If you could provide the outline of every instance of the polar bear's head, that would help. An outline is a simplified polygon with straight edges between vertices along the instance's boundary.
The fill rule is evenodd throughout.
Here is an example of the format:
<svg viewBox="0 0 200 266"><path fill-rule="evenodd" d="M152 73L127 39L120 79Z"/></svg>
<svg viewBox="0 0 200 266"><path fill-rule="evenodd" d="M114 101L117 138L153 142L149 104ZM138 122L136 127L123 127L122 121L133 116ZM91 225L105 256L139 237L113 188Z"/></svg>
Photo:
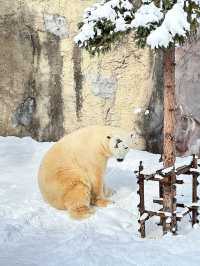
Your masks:
<svg viewBox="0 0 200 266"><path fill-rule="evenodd" d="M124 137L118 136L107 136L107 137L109 140L109 147L111 154L115 157L117 161L122 162L127 154L129 150L128 140L129 139Z"/></svg>

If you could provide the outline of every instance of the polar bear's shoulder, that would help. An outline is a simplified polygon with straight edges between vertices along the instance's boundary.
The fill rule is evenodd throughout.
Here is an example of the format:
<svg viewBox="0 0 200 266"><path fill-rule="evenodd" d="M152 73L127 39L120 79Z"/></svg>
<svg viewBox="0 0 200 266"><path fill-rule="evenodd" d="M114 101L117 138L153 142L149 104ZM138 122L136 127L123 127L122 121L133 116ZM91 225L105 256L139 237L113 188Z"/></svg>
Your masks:
<svg viewBox="0 0 200 266"><path fill-rule="evenodd" d="M84 127L76 130L65 136L63 137L65 138L72 137L74 138L83 137L86 136L84 137L90 136L91 138L93 134L97 135L101 135L112 134L110 135L119 134L124 134L124 135L128 133L127 131L119 127L107 126L96 125L92 125L90 126Z"/></svg>
<svg viewBox="0 0 200 266"><path fill-rule="evenodd" d="M106 136L113 137L127 137L129 133L125 130L118 127L106 126L96 125L92 125L90 126L84 127L72 132L72 133L65 135L61 140L57 142L57 145L64 147L68 146L68 148L71 147L74 149L76 148L78 149L86 144L91 146L93 144L94 146L101 143L103 144L106 140Z"/></svg>
<svg viewBox="0 0 200 266"><path fill-rule="evenodd" d="M127 131L126 130L119 127L110 126L96 125L92 125L87 127L82 128L77 131L78 135L80 132L80 134L85 133L90 133L101 134L105 135L103 134L107 134L109 133L114 135L115 134L126 134L129 132Z"/></svg>

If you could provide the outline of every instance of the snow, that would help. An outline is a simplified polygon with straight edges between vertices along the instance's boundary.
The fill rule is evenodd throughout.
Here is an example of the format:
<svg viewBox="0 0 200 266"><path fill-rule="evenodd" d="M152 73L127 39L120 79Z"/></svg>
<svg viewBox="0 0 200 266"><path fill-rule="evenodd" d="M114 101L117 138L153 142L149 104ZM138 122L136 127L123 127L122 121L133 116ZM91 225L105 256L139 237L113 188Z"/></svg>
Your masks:
<svg viewBox="0 0 200 266"><path fill-rule="evenodd" d="M116 32L122 31L126 31L127 29L127 25L124 19L121 15L119 15L119 19L118 17L115 22L115 26L116 26L114 30Z"/></svg>
<svg viewBox="0 0 200 266"><path fill-rule="evenodd" d="M140 218L140 221L147 219L149 215L147 214L149 213L143 213Z"/></svg>
<svg viewBox="0 0 200 266"><path fill-rule="evenodd" d="M155 174L155 178L162 180L164 178L158 174Z"/></svg>
<svg viewBox="0 0 200 266"><path fill-rule="evenodd" d="M183 10L184 1L180 0L166 13L164 20L161 25L151 32L147 38L147 44L151 46L151 48L165 47L166 49L169 45L171 41L172 43L174 37L177 35L181 36L185 36L188 30L189 32L190 28L190 25L187 20L187 13Z"/></svg>
<svg viewBox="0 0 200 266"><path fill-rule="evenodd" d="M147 238L142 240L139 236L137 219L139 219L137 208L138 201L137 188L137 182L134 170L138 169L139 161L143 160L146 167L156 164L160 156L143 151L131 150L124 162L120 163L113 159L109 161L105 178L109 186L117 192L112 197L114 203L106 208L97 208L95 214L88 219L80 222L70 219L66 211L59 211L50 207L42 200L37 183L37 172L41 159L46 151L51 147L52 143L38 143L30 138L0 137L0 266L99 266L103 265L108 266L174 266L175 261L178 266L199 266L200 258L200 228L197 224L193 230L188 222L188 214L179 225L179 235L162 237L162 230L156 224L158 218L151 218L146 222ZM145 201L147 209L159 208L158 204L152 204L153 196L158 196L158 188L155 182L149 182L145 186ZM185 195L184 199L191 201L191 183L189 177L185 176L185 185L178 187L177 195L179 202L183 201L182 193Z"/></svg>
<svg viewBox="0 0 200 266"><path fill-rule="evenodd" d="M188 14L184 9L189 3L189 1L183 0L179 0L172 5L171 10L160 2L160 7L156 6L153 1L143 0L141 6L135 11L132 4L127 0L112 0L108 1L103 1L93 6L85 11L83 22L84 23L74 41L81 47L86 46L91 39L94 39L99 35L94 33L98 31L98 23L100 22L103 24L107 22L111 22L114 28L114 32L125 32L130 29L137 30L148 28L149 32L145 43L153 49L156 48L168 48L173 43L178 41L177 37L186 37L186 35L190 30L190 23L188 20ZM199 23L199 12L200 2L199 0L195 0L197 7L193 8L189 11L191 16L196 23ZM126 19L127 15L129 18L128 22ZM109 33L113 35L113 31ZM102 36L104 33L102 30ZM144 39L144 36L140 37Z"/></svg>
<svg viewBox="0 0 200 266"><path fill-rule="evenodd" d="M140 172L145 175L150 175L154 174L158 171L162 170L162 174L166 174L173 170L173 167L170 167L163 169L163 163L158 161L153 163L151 163L153 164L149 166L148 164L147 166L144 164L143 163L144 169ZM177 159L175 163L175 170L180 167L184 165L190 165L192 161L192 156L186 156L188 157L177 158ZM158 178L160 178L157 175L155 176ZM196 168L195 170L197 170Z"/></svg>
<svg viewBox="0 0 200 266"><path fill-rule="evenodd" d="M200 203L194 202L188 207L200 207Z"/></svg>
<svg viewBox="0 0 200 266"><path fill-rule="evenodd" d="M169 224L170 224L172 220L171 221L171 217L169 217L166 219L166 223Z"/></svg>
<svg viewBox="0 0 200 266"><path fill-rule="evenodd" d="M84 41L89 39L91 38L92 40L95 35L94 27L95 23L93 22L88 23L84 24L81 31L78 36L75 37L75 42L79 43L78 42L78 40L81 44L81 46L84 42ZM98 33L100 33L99 30Z"/></svg>
<svg viewBox="0 0 200 266"><path fill-rule="evenodd" d="M121 31L121 32L125 31L131 26L127 24L127 23L125 19L127 16L132 16L130 12L133 8L133 5L127 0L112 0L108 1L102 1L99 3L93 5L89 8L87 8L84 12L83 19L83 23L84 23L80 30L79 34L74 38L75 43L77 43L80 47L84 46L85 42L86 42L91 39L94 39L95 35L95 32L97 32L97 36L101 34L100 33L99 30L97 26L97 22L101 21L102 22L106 20L112 22L115 27L114 31L117 32ZM123 14L123 15L119 13L120 8L125 10Z"/></svg>
<svg viewBox="0 0 200 266"><path fill-rule="evenodd" d="M144 111L144 115L149 115L150 111L147 109L145 110L144 108L140 107L135 107L133 110L134 114L136 114L143 113Z"/></svg>
<svg viewBox="0 0 200 266"><path fill-rule="evenodd" d="M150 27L152 23L159 23L159 21L163 18L163 14L160 10L160 8L157 8L153 2L152 1L149 5L145 4L144 4L136 11L135 16L135 17L132 22L131 25L134 29L134 27L138 27L140 26L149 28Z"/></svg>
<svg viewBox="0 0 200 266"><path fill-rule="evenodd" d="M120 1L122 2L121 5L121 6L127 10L131 10L133 7L133 6L129 1L125 0L122 0L124 1ZM118 0L118 2L119 2L119 1Z"/></svg>
<svg viewBox="0 0 200 266"><path fill-rule="evenodd" d="M177 216L181 218L183 217L185 213L189 211L190 210L186 207L182 209L181 213L177 213Z"/></svg>
<svg viewBox="0 0 200 266"><path fill-rule="evenodd" d="M200 175L200 167L196 168L198 169L194 168L190 168L190 172L192 172L199 173Z"/></svg>
<svg viewBox="0 0 200 266"><path fill-rule="evenodd" d="M165 26L163 25L161 25L161 26L157 28L153 31L151 32L147 38L147 44L152 48L158 48L159 46L162 47L167 47L169 43L171 43L173 40L172 36Z"/></svg>

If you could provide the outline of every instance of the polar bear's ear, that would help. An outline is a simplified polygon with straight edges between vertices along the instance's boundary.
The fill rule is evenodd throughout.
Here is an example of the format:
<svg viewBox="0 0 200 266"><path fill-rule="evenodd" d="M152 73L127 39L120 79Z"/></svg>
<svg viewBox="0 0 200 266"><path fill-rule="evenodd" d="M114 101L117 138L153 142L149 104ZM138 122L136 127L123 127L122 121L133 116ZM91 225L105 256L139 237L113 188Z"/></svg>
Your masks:
<svg viewBox="0 0 200 266"><path fill-rule="evenodd" d="M134 141L138 141L142 136L143 135L139 132L135 131L136 132L131 132L130 135L131 140Z"/></svg>
<svg viewBox="0 0 200 266"><path fill-rule="evenodd" d="M111 139L111 136L107 136L107 139Z"/></svg>
<svg viewBox="0 0 200 266"><path fill-rule="evenodd" d="M132 147L135 141L136 137L135 133L133 132L129 132L128 137L127 135L127 140L129 144L130 147Z"/></svg>
<svg viewBox="0 0 200 266"><path fill-rule="evenodd" d="M130 133L130 135L131 139L135 137L135 134L134 133Z"/></svg>

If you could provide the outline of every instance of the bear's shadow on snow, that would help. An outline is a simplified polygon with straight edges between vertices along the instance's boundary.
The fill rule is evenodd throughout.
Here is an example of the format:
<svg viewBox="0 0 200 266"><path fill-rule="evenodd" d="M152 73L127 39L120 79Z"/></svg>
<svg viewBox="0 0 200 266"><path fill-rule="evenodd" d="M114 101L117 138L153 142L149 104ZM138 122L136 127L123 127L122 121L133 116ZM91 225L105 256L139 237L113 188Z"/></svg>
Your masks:
<svg viewBox="0 0 200 266"><path fill-rule="evenodd" d="M105 181L105 183L108 187L117 191L120 189L125 187L132 191L136 191L137 187L137 180L135 174L133 173L135 172L128 169L121 169L117 167L108 167L106 171L104 179Z"/></svg>

